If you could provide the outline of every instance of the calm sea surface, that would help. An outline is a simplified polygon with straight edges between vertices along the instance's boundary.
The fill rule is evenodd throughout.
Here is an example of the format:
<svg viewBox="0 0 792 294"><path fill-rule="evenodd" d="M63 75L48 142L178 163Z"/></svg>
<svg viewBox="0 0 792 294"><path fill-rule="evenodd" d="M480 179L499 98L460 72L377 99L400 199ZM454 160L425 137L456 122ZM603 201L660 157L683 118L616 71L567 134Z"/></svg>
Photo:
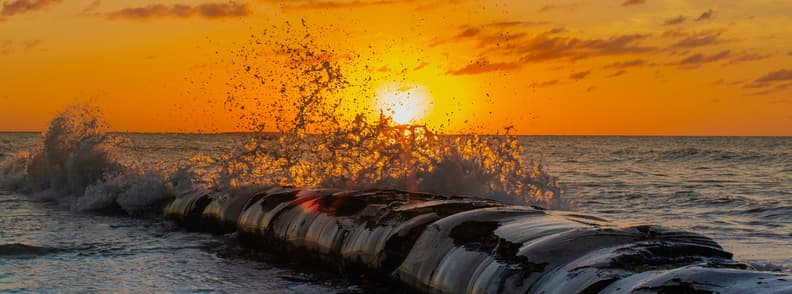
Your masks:
<svg viewBox="0 0 792 294"><path fill-rule="evenodd" d="M749 262L764 270L792 271L792 138L650 137L524 137L520 139L527 147L526 156L541 161L550 172L559 178L576 210L626 224L640 223L659 224L694 231L714 238L739 260ZM342 278L307 265L294 264L283 258L263 255L253 256L237 248L230 237L184 232L170 223L103 215L77 213L53 204L32 201L30 197L0 190L0 291L82 292L87 291L173 292L198 291L315 293L355 291L373 286ZM230 149L239 135L207 135L133 134L130 155L151 162L172 162L185 159L197 153L222 154ZM35 145L40 139L38 134L0 134L0 161L19 150Z"/></svg>

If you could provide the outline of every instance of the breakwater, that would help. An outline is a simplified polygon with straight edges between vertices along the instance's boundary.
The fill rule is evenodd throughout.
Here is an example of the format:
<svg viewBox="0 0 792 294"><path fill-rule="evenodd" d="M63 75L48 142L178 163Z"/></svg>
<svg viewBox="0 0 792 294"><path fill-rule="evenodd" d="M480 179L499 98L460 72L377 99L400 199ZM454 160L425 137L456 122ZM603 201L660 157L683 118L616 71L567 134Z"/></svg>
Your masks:
<svg viewBox="0 0 792 294"><path fill-rule="evenodd" d="M386 190L349 191L333 189L305 189L252 186L226 191L198 190L174 199L165 206L164 215L189 229L217 233L236 233L242 245L257 250L290 253L308 260L316 260L344 271L364 273L372 277L394 282L417 291L435 293L792 293L792 277L784 274L755 271L749 265L733 260L732 255L710 238L698 234L652 225L621 227L596 217L570 212L552 211L530 206L513 206L490 200Z"/></svg>

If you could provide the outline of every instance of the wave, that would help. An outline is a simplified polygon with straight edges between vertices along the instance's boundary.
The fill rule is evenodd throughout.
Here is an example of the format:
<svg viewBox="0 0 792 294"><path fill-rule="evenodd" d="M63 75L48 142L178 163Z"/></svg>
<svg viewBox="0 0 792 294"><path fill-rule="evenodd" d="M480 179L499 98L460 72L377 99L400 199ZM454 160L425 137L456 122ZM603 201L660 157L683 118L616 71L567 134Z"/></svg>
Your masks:
<svg viewBox="0 0 792 294"><path fill-rule="evenodd" d="M255 134L229 154L214 157L200 154L176 163L143 164L127 155L132 147L124 135L106 133L98 109L83 105L69 108L53 119L40 144L30 150L23 150L0 162L0 188L31 194L38 200L56 201L76 211L121 210L133 214L161 207L162 203L196 189L230 189L244 185L278 185L308 187L329 186L347 189L399 189L452 195L466 195L493 199L508 203L527 204L556 208L562 206L561 191L554 177L545 172L542 166L523 159L521 146L510 144L510 137L443 137L432 133L424 127L409 127L411 140L404 142L405 127L366 123L361 117L351 128L330 134L314 135L296 138L293 133L280 134L276 139L263 138Z"/></svg>
<svg viewBox="0 0 792 294"><path fill-rule="evenodd" d="M745 163L749 162L764 163L789 163L792 153L782 152L778 153L747 151L736 151L713 149L689 148L682 148L666 150L641 150L634 148L624 148L610 153L625 159L640 161L657 161L664 162L687 161L720 162L724 162Z"/></svg>
<svg viewBox="0 0 792 294"><path fill-rule="evenodd" d="M792 206L778 206L774 207L758 207L745 210L740 213L750 215L753 217L761 219L778 219L783 220L788 219L791 214L792 216Z"/></svg>
<svg viewBox="0 0 792 294"><path fill-rule="evenodd" d="M231 87L224 107L246 120L240 122L253 133L237 143L230 153L217 156L198 154L175 163L143 163L127 155L132 147L129 138L119 134L109 134L98 109L85 105L68 108L53 119L39 146L31 150L18 153L0 163L0 185L10 189L26 191L41 199L60 201L75 210L123 209L129 213L157 206L166 200L200 188L226 190L245 185L274 185L304 187L332 187L346 189L396 189L489 198L512 204L530 204L550 208L565 208L569 205L561 198L562 190L556 179L540 164L525 157L525 148L515 137L508 134L497 136L446 136L423 125L400 125L380 112L378 119L370 110L349 108L373 99L358 88L370 83L370 79L352 80L345 67L349 55L328 50L315 43L309 32L298 34L290 32L285 39L261 41L252 39L251 44L267 44L272 46L245 46L238 54L244 62L231 64L240 67L227 84ZM273 121L276 130L274 134L265 127ZM270 101L262 101L262 96L272 96Z"/></svg>
<svg viewBox="0 0 792 294"><path fill-rule="evenodd" d="M111 135L105 132L106 127L97 109L86 105L69 107L53 119L40 144L29 150L20 151L0 163L0 188L33 195L35 199L54 201L61 203L76 211L85 211L122 208L129 213L144 209L173 197L178 181L170 181L166 174L157 167L139 168L123 148L128 143L128 139L120 135Z"/></svg>
<svg viewBox="0 0 792 294"><path fill-rule="evenodd" d="M33 255L37 256L61 252L62 250L58 248L48 247L34 246L25 244L17 243L10 244L0 244L0 257L5 256L29 256Z"/></svg>

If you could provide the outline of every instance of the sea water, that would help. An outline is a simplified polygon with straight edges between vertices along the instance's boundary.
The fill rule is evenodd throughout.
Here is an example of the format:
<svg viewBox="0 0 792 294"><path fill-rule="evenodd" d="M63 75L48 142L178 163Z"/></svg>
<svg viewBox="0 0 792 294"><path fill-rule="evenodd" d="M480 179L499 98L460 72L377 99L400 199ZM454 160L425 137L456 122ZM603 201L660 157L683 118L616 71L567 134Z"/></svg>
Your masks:
<svg viewBox="0 0 792 294"><path fill-rule="evenodd" d="M557 178L569 208L624 224L647 223L681 228L712 237L741 260L763 270L792 271L792 138L750 137L581 137L524 136L516 138L525 147L523 155L540 161L546 170ZM48 291L52 292L117 291L144 292L160 291L294 292L355 292L380 287L355 278L342 277L320 267L290 262L288 258L251 253L238 248L231 237L186 232L169 222L128 217L112 211L79 209L70 201L41 201L50 196L2 190L0 199L0 291ZM122 134L127 140L117 151L151 165L175 164L199 153L211 158L232 153L237 143L247 137L243 134L195 135L182 134ZM22 150L33 148L41 141L41 135L32 133L0 133L0 161L8 161ZM125 177L143 184L149 182Z"/></svg>

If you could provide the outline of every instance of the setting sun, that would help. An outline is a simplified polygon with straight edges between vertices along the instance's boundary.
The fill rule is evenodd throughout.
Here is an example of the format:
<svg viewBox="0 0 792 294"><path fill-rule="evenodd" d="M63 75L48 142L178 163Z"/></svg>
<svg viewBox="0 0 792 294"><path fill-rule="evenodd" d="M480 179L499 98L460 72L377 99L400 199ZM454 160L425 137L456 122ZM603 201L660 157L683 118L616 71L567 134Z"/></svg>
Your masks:
<svg viewBox="0 0 792 294"><path fill-rule="evenodd" d="M393 121L399 124L406 124L415 123L425 117L430 112L432 104L432 99L427 87L420 85L402 85L393 83L383 86L378 90L374 101L376 109L387 116L391 117Z"/></svg>

